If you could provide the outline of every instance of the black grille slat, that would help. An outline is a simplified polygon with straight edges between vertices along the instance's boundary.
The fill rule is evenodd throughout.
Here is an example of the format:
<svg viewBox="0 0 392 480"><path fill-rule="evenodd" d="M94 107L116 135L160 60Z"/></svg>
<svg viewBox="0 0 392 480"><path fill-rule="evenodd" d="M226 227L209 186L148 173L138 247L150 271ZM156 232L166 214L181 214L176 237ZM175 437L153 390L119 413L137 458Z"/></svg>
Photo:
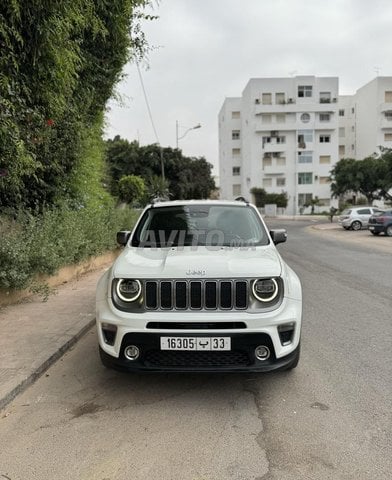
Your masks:
<svg viewBox="0 0 392 480"><path fill-rule="evenodd" d="M187 285L185 281L180 281L175 283L175 308L180 309L186 309L187 305Z"/></svg>
<svg viewBox="0 0 392 480"><path fill-rule="evenodd" d="M155 309L158 307L157 294L157 284L156 282L148 281L145 286L146 296L146 307L149 309Z"/></svg>
<svg viewBox="0 0 392 480"><path fill-rule="evenodd" d="M147 366L184 367L188 367L192 368L199 367L225 367L246 366L250 364L249 356L246 352L240 351L218 352L208 352L174 351L169 351L149 350L145 356L144 361Z"/></svg>
<svg viewBox="0 0 392 480"><path fill-rule="evenodd" d="M247 282L243 281L237 281L235 285L235 307L238 309L243 309L247 307L248 299L248 297Z"/></svg>
<svg viewBox="0 0 392 480"><path fill-rule="evenodd" d="M227 281L222 281L220 285L220 307L223 309L230 309L232 306L232 283Z"/></svg>
<svg viewBox="0 0 392 480"><path fill-rule="evenodd" d="M202 307L202 293L201 282L193 282L193 280L190 284L190 304L191 308L196 309L201 309Z"/></svg>
<svg viewBox="0 0 392 480"><path fill-rule="evenodd" d="M161 299L161 308L166 309L171 309L172 307L172 286L171 282L170 282L164 281L166 282L161 282L161 293L160 291L161 296L160 301Z"/></svg>
<svg viewBox="0 0 392 480"><path fill-rule="evenodd" d="M218 310L226 310L233 309L242 310L248 307L249 295L248 280L242 280L233 281L223 280L187 280L164 280L160 281L150 280L146 280L144 289L145 291L145 306L147 310L161 309L166 310L178 309L179 310L197 309Z"/></svg>
<svg viewBox="0 0 392 480"><path fill-rule="evenodd" d="M205 282L205 307L208 309L216 309L217 307L217 283L215 282L214 282L209 281Z"/></svg>

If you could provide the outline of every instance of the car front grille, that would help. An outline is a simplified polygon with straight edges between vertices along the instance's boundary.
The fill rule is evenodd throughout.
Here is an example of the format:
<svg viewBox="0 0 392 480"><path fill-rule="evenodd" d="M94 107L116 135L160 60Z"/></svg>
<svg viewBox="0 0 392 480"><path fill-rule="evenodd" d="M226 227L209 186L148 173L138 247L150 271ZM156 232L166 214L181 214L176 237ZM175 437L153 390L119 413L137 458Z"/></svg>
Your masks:
<svg viewBox="0 0 392 480"><path fill-rule="evenodd" d="M144 360L144 365L152 367L189 367L194 369L196 367L237 367L246 366L250 364L250 360L248 354L243 351L216 352L195 351L197 352L181 351L169 351L151 350L146 353Z"/></svg>
<svg viewBox="0 0 392 480"><path fill-rule="evenodd" d="M248 282L244 280L233 281L229 280L179 280L175 281L165 280L159 281L151 280L147 280L144 285L145 293L145 306L147 310L199 310L203 309L210 310L232 310L230 309L245 310L248 306Z"/></svg>

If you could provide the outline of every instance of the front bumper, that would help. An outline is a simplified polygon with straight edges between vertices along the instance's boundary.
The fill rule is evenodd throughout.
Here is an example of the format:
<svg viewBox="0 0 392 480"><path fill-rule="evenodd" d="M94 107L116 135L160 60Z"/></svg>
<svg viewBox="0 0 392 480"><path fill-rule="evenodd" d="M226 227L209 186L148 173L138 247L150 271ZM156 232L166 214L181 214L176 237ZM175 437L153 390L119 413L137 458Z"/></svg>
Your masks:
<svg viewBox="0 0 392 480"><path fill-rule="evenodd" d="M191 334L192 337L202 336L230 336L232 346L230 351L221 352L217 351L211 352L179 351L160 351L160 336L168 336L168 333L162 333L128 333L123 338L119 358L108 354L100 347L100 356L104 365L120 370L132 372L229 372L265 372L289 368L299 354L300 344L289 354L281 358L276 358L274 347L270 337L266 334L260 333L227 334L222 332L218 335L214 333L206 334L207 333ZM124 349L129 345L137 345L141 353L137 360L128 360L124 355ZM266 360L258 360L255 356L255 348L260 345L268 346L272 355ZM190 334L186 333L175 333L176 337L184 336L189 338Z"/></svg>

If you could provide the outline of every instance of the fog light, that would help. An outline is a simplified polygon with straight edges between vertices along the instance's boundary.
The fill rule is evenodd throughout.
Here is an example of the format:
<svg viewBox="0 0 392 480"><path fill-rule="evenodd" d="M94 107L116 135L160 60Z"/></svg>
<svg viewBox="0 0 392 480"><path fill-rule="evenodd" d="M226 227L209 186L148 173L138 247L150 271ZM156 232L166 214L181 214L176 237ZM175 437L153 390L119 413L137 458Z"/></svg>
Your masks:
<svg viewBox="0 0 392 480"><path fill-rule="evenodd" d="M139 357L140 353L139 349L137 346L133 345L130 345L126 347L124 351L124 356L129 360L133 361L137 359Z"/></svg>
<svg viewBox="0 0 392 480"><path fill-rule="evenodd" d="M263 361L267 360L268 359L270 355L270 351L268 347L266 346L258 346L255 350L255 355L258 360Z"/></svg>

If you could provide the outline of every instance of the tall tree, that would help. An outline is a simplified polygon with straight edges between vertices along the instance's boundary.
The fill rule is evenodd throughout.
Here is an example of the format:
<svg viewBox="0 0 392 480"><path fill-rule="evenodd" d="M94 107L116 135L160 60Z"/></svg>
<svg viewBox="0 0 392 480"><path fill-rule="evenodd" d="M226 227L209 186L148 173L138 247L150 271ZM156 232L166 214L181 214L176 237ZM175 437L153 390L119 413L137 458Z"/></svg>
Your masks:
<svg viewBox="0 0 392 480"><path fill-rule="evenodd" d="M204 157L195 158L183 156L181 150L168 147L162 148L155 144L144 146L139 146L138 142L130 142L117 136L113 139L107 141L107 161L112 179L111 183L112 193L118 196L118 180L125 175L136 175L144 178L147 184L154 182L150 179L161 176L161 154L163 158L164 170L168 183L170 198L175 199L208 198L216 187L212 174L212 165L208 163Z"/></svg>

